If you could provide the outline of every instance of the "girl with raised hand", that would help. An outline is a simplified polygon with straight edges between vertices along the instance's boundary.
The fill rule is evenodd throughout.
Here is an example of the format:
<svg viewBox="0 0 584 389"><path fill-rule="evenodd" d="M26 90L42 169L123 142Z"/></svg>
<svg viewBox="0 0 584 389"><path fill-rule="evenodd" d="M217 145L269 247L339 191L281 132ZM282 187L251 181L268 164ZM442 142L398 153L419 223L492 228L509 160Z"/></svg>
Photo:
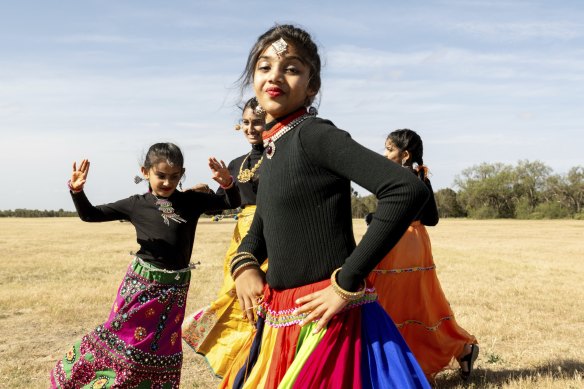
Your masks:
<svg viewBox="0 0 584 389"><path fill-rule="evenodd" d="M141 387L179 388L182 360L181 330L192 267L190 260L199 216L206 211L236 208L240 202L239 193L223 161L210 158L209 164L213 177L225 190L225 196L190 191L183 192L176 190L185 172L182 151L173 143L156 143L148 149L141 171L144 179L148 181L149 192L99 206L93 206L85 195L84 189L90 166L88 159L82 160L78 168L74 162L69 189L79 217L84 221L95 222L126 220L134 225L139 246L123 279L108 319L73 345L51 372L52 388L95 387L103 388L118 387L130 388Z"/></svg>

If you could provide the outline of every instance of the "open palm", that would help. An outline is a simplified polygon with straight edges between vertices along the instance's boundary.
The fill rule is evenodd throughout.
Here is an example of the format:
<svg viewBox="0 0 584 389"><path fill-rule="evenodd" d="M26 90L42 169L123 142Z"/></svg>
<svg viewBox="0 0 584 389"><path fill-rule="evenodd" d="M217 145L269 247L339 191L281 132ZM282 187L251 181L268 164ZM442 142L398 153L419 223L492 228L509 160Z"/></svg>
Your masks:
<svg viewBox="0 0 584 389"><path fill-rule="evenodd" d="M78 169L75 161L73 164L73 170L71 178L70 185L72 189L77 191L82 189L86 181L90 165L90 163L87 159L83 159L79 165Z"/></svg>

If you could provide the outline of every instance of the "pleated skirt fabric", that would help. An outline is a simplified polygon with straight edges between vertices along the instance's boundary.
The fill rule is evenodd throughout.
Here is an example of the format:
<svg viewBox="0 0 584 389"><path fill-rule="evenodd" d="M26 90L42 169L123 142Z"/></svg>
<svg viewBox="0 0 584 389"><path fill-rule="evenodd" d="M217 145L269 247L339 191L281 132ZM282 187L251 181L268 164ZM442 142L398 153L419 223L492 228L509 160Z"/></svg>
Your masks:
<svg viewBox="0 0 584 389"><path fill-rule="evenodd" d="M229 371L220 386L224 388L351 388L429 388L429 384L417 362L392 321L377 302L374 289L368 289L364 297L351 303L328 323L327 328L314 335L315 322L299 327L304 316L293 313L296 299L329 286L330 280L320 282L296 288L280 291L265 287L263 301L257 311L258 315L257 330L244 365L241 369Z"/></svg>
<svg viewBox="0 0 584 389"><path fill-rule="evenodd" d="M433 378L438 372L455 366L456 358L462 354L465 344L475 344L477 339L456 323L454 314L438 280L432 254L430 238L424 225L417 221L412 223L401 239L378 265L368 278L368 283L377 289L379 303L391 317L428 378Z"/></svg>
<svg viewBox="0 0 584 389"><path fill-rule="evenodd" d="M167 273L157 271L154 266L142 263L136 258L130 265L121 285L107 321L101 324L74 344L51 372L51 388L179 388L182 363L181 326L183 320L190 278L190 271Z"/></svg>
<svg viewBox="0 0 584 389"><path fill-rule="evenodd" d="M238 216L238 220L234 230L230 245L224 259L223 270L223 283L216 299L208 306L201 308L187 316L183 324L182 332L183 340L197 352L205 357L211 369L215 375L222 377L236 364L237 368L241 367L249 350L255 331L254 326L245 320L235 292L235 285L229 270L230 261L237 252L240 242L247 233L252 222L256 207L247 205ZM262 266L263 271L267 271L267 261Z"/></svg>

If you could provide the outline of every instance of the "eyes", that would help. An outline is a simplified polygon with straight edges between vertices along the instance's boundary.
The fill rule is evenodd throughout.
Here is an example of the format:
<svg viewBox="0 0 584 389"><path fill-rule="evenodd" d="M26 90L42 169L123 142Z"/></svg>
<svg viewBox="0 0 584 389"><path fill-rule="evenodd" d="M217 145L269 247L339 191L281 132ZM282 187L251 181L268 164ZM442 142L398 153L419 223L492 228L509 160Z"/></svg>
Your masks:
<svg viewBox="0 0 584 389"><path fill-rule="evenodd" d="M179 174L168 175L161 173L156 173L155 175L157 179L163 181L167 179L170 181L176 181L180 180L181 175Z"/></svg>
<svg viewBox="0 0 584 389"><path fill-rule="evenodd" d="M298 75L302 73L302 70L300 66L295 64L287 64L283 67L282 71L287 74L294 75ZM256 71L262 72L263 73L267 73L271 70L273 66L276 66L267 61L260 61L257 65ZM297 61L299 60L295 60L293 61Z"/></svg>
<svg viewBox="0 0 584 389"><path fill-rule="evenodd" d="M241 124L246 127L250 126L255 127L260 127L264 126L265 122L264 120L258 119L254 120L242 119Z"/></svg>

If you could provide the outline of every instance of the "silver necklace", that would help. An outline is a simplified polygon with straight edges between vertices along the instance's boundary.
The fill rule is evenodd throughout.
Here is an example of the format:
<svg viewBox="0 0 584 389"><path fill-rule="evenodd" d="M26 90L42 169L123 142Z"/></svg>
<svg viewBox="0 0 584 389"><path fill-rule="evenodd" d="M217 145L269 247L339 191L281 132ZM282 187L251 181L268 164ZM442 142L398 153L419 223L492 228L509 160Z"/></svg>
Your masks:
<svg viewBox="0 0 584 389"><path fill-rule="evenodd" d="M276 148L275 143L278 139L301 123L312 115L305 114L295 119L289 123L277 132L271 137L265 140L264 141L264 145L267 158L271 159L275 153Z"/></svg>
<svg viewBox="0 0 584 389"><path fill-rule="evenodd" d="M174 212L174 208L172 207L172 203L167 199L162 198L158 198L152 191L151 193L156 200L155 206L157 205L162 217L164 222L167 226L170 224L168 220L172 220L178 223L186 223L187 221Z"/></svg>

